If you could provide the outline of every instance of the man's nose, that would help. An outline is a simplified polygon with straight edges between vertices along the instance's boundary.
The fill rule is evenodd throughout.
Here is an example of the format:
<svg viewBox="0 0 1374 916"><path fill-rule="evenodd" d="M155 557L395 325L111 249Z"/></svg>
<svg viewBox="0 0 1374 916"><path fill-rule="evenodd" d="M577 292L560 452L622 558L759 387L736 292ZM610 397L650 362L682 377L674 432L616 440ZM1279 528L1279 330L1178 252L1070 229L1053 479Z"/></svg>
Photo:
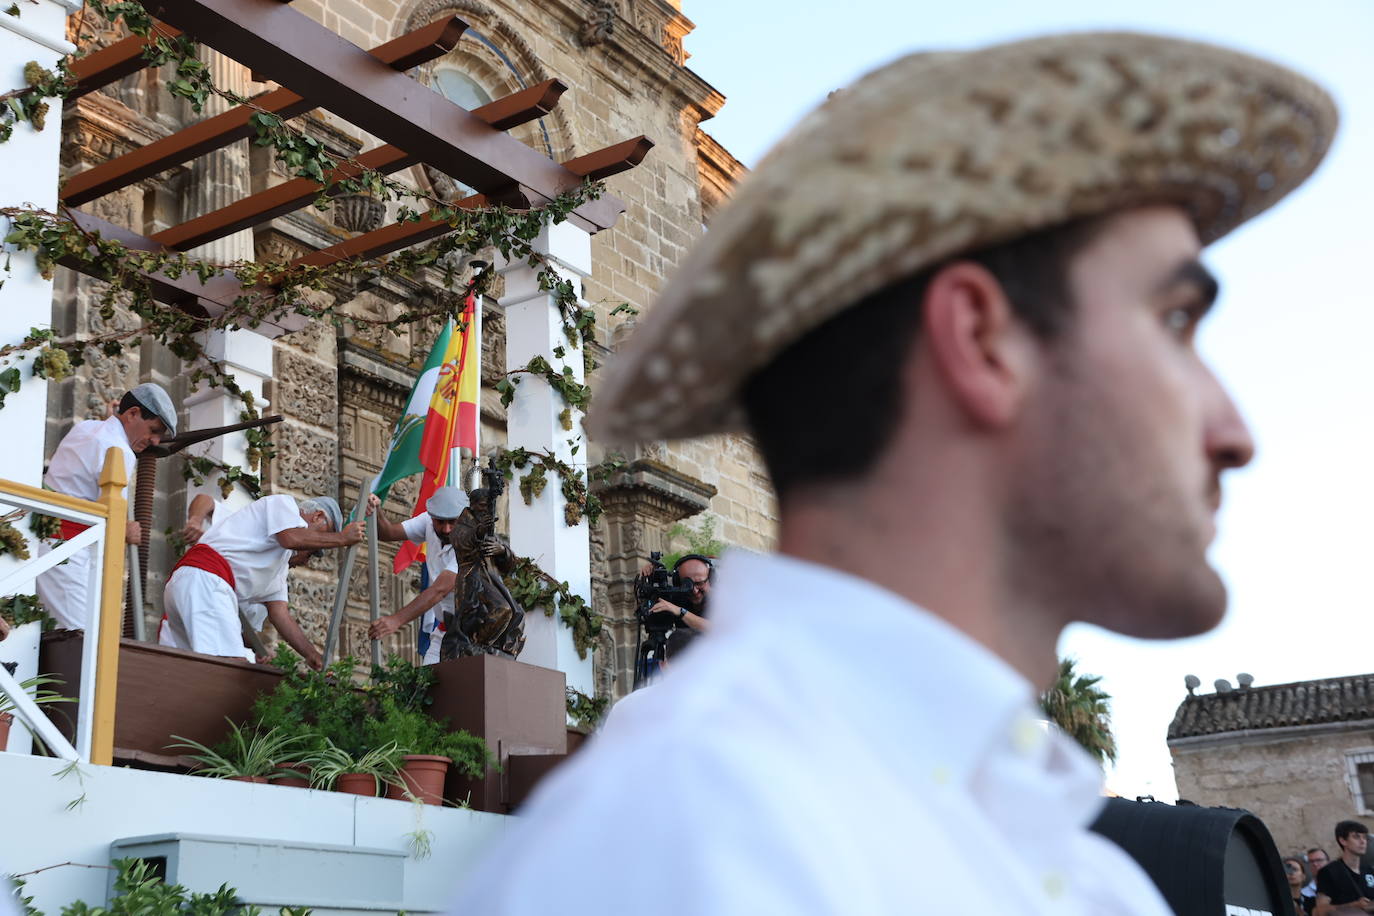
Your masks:
<svg viewBox="0 0 1374 916"><path fill-rule="evenodd" d="M1209 459L1218 471L1243 467L1253 459L1255 452L1255 443L1248 427L1233 399L1218 379L1209 372L1208 377L1212 388L1204 443Z"/></svg>

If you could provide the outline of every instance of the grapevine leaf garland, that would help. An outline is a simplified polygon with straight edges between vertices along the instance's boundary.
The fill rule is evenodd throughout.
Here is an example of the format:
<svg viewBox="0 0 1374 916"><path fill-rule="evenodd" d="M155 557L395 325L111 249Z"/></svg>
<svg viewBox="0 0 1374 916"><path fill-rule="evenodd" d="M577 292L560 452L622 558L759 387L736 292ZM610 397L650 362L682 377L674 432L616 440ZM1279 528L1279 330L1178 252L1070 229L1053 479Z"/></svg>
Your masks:
<svg viewBox="0 0 1374 916"><path fill-rule="evenodd" d="M449 223L450 231L434 241L382 258L345 260L321 267L275 262L214 263L173 251L140 251L84 230L70 215L23 208L0 208L8 223L3 241L18 250L32 252L40 275L50 279L59 263L106 281L95 307L107 322L123 307L136 319L134 327L82 337L63 338L36 328L21 343L0 347L0 403L22 383L20 368L7 365L33 351L32 375L52 381L64 380L93 355L112 356L148 341L163 345L188 365L188 381L222 389L243 402L242 419L258 418L251 394L236 384L228 367L206 355L202 342L207 331L254 327L292 313L340 328L373 324L391 329L456 313L459 304L441 291L434 306L413 308L391 319L371 319L344 312L339 304L319 305L305 294L363 280L419 278L444 291L455 283L454 253L494 248L509 262L528 262L558 311L569 347L576 348L596 339L596 311L581 304L574 283L561 275L533 245L544 226L564 221L578 206L601 195L602 185L591 181L535 210L455 207L352 160L331 154L319 140L241 96L217 87L188 36L167 34L140 3L129 0L88 0L86 8L113 24L121 19L129 32L149 39L142 54L149 65L171 69L162 84L199 114L211 96L256 109L250 118L255 146L270 147L286 172L321 185L314 206L327 210L335 193L366 193L383 200L412 198L425 209L401 205L398 221L438 220ZM0 95L0 144L9 139L20 120L43 131L51 99L67 99L78 84L65 58L51 72L33 61L23 69L26 87ZM525 607L543 607L571 628L580 655L585 657L602 625L584 599L525 559L512 584L524 582ZM550 454L519 451L524 460L506 465L507 476L524 469L519 490L528 503L544 492L550 469L559 475L567 525L599 519L601 503L588 492L584 474ZM195 276L203 283L232 270L243 291L215 318L189 314L155 299L149 275ZM182 475L200 485L215 475L226 499L237 484L255 498L261 493L261 474L275 452L266 428L246 431L249 470L204 457L184 455ZM497 383L503 402L509 404L521 373L542 376L567 404L559 418L563 430L572 431L575 410L586 411L591 388L575 380L571 366L557 371L541 356ZM35 515L29 525L41 537L51 536L47 523ZM586 346L582 357L589 372L596 364ZM6 545L22 535L7 525Z"/></svg>

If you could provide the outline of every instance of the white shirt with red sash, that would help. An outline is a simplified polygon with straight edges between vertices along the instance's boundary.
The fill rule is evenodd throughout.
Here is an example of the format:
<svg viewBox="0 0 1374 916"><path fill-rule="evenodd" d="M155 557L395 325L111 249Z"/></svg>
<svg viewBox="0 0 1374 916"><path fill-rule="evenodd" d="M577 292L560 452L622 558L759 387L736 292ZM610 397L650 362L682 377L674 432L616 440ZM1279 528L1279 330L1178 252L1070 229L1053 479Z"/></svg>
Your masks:
<svg viewBox="0 0 1374 916"><path fill-rule="evenodd" d="M253 658L252 651L244 647L238 607L287 600L287 574L290 551L279 544L275 536L284 530L307 526L293 497L279 494L265 497L217 521L175 567L164 592L165 618L159 632L159 644L188 649L202 654Z"/></svg>
<svg viewBox="0 0 1374 916"><path fill-rule="evenodd" d="M99 480L109 447L119 448L123 453L126 474L132 479L135 468L136 457L120 420L114 416L102 420L87 420L76 423L62 441L50 460L44 483L50 490L94 502L99 496ZM92 573L92 550L80 550L64 563L45 572L36 579L36 588L40 601L59 626L68 629L85 629L88 622L88 591ZM61 541L73 537L87 526L63 521ZM40 557L54 549L44 542L39 549ZM124 524L123 520L112 520L117 524Z"/></svg>

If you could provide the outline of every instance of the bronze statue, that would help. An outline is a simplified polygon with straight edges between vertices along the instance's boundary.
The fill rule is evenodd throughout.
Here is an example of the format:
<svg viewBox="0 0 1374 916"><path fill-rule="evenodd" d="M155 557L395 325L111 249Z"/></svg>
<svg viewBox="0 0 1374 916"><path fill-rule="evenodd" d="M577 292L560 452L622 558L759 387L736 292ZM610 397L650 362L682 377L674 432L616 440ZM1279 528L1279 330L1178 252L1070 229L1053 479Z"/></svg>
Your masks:
<svg viewBox="0 0 1374 916"><path fill-rule="evenodd" d="M484 653L516 658L524 645L524 612L516 603L501 577L514 567L515 557L504 540L495 533L495 502L504 482L498 472L483 470L487 486L469 492L469 507L459 515L451 536L459 569L454 592L454 612L445 615L445 631L440 650L441 660Z"/></svg>

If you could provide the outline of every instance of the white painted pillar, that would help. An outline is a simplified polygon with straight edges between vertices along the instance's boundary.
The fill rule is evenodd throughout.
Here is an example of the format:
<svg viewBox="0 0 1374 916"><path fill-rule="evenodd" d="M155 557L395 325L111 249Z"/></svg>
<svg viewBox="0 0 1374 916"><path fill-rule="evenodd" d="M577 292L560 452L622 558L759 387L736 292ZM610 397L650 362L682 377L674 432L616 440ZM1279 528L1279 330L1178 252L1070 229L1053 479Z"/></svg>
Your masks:
<svg viewBox="0 0 1374 916"><path fill-rule="evenodd" d="M255 406L261 415L267 415L268 402L263 395L263 384L273 373L273 345L271 340L251 330L208 331L203 337L203 349L207 356L222 363L242 389L253 394ZM185 400L188 429L194 430L234 424L242 421L241 414L244 408L242 401L222 388L202 382ZM238 465L251 472L247 460L247 438L240 432L216 438L188 447L184 454L208 457L228 465ZM217 501L224 501L215 476L200 486L188 485L188 504L195 494L204 492ZM252 501L241 487L236 486L227 500L228 509L235 510L248 504Z"/></svg>
<svg viewBox="0 0 1374 916"><path fill-rule="evenodd" d="M527 507L514 485L509 494L511 545L517 555L528 557L556 579L567 582L573 592L591 601L589 528L585 519L576 526L567 526L564 517L565 502L558 477L551 472L543 494ZM583 349L569 346L555 301L549 293L538 288L537 271L522 262L502 267L506 288L500 303L506 318L507 370L523 367L536 355L543 355L557 372L570 365L579 383L584 375ZM522 374L508 413L508 447L551 452L561 460L585 471L587 452L581 412L574 410L572 430L565 430L558 418L567 405L542 377ZM519 661L564 671L568 685L589 695L594 694L592 654L579 659L569 628L540 610L526 609L526 644ZM590 235L568 222L545 229L533 244L552 261L560 274L578 287L591 273ZM565 358L556 358L553 351L562 346Z"/></svg>
<svg viewBox="0 0 1374 916"><path fill-rule="evenodd" d="M0 206L20 206L55 211L57 206L62 102L51 98L44 130L36 132L28 122L16 123L10 141L0 145ZM33 61L54 71L59 58L76 50L65 38L67 16L81 4L37 0L17 4L18 18L0 10L0 93L27 86L23 73L26 62ZM0 371L18 368L21 388L7 396L0 412L0 429L6 430L6 446L0 450L0 477L33 486L41 486L48 382L32 375L32 353L21 359L0 360ZM10 254L12 246L0 253L0 265L9 257L10 274L0 273L0 346L19 343L33 327L51 327L52 281L41 278L32 253ZM37 556L37 543L25 518L15 523L15 528L29 538L29 554ZM0 556L0 578L18 564L11 555ZM0 238L9 233L9 221L0 217Z"/></svg>

